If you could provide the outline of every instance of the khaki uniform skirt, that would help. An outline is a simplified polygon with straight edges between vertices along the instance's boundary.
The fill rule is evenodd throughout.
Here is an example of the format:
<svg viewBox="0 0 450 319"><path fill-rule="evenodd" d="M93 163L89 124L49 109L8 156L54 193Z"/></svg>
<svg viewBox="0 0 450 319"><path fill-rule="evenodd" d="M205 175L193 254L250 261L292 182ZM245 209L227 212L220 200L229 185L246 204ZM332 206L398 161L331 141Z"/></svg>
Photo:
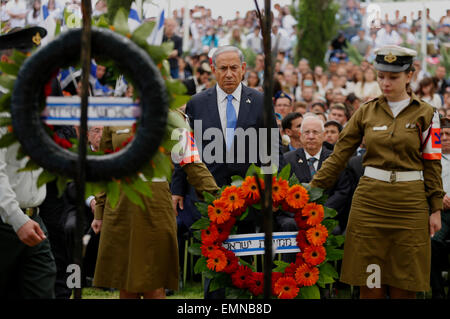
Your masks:
<svg viewBox="0 0 450 319"><path fill-rule="evenodd" d="M151 182L152 198L141 196L145 206L144 211L129 200L122 192L117 206L112 210L107 199L104 210L97 262L94 278L94 286L121 289L131 292L145 292L160 288L178 290L178 277L179 271L176 217L173 210L168 182Z"/></svg>
<svg viewBox="0 0 450 319"><path fill-rule="evenodd" d="M430 279L431 250L429 232L429 210L423 181L416 181L389 183L362 176L354 195L347 229L341 275L341 281L348 284L358 286L366 286L368 277L373 274L373 269L366 269L371 264L379 265L381 284L411 291L428 291Z"/></svg>

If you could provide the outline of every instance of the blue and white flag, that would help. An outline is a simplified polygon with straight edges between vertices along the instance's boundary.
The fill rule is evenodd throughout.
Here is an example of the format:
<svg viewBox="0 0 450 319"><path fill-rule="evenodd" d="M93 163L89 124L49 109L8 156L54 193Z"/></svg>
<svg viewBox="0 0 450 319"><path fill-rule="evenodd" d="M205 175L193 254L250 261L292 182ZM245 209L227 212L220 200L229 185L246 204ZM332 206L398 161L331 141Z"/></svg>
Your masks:
<svg viewBox="0 0 450 319"><path fill-rule="evenodd" d="M142 22L140 18L137 10L137 6L133 0L130 10L128 20L128 24L130 31L130 33L132 33L139 27Z"/></svg>
<svg viewBox="0 0 450 319"><path fill-rule="evenodd" d="M159 16L156 24L155 27L150 35L147 40L148 43L152 45L161 45L163 39L164 31L165 11L163 8Z"/></svg>

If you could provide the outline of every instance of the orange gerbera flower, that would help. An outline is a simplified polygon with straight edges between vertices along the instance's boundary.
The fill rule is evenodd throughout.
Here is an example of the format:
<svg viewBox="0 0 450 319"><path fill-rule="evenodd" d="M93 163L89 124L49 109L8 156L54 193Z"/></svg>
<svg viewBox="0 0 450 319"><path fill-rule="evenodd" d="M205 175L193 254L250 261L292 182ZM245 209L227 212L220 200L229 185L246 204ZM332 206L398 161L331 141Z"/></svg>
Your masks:
<svg viewBox="0 0 450 319"><path fill-rule="evenodd" d="M261 197L256 180L257 179L253 176L247 176L239 189L241 193L241 196L247 200L248 204L253 204L257 203L260 199ZM259 180L260 184L262 188L263 190L264 188L264 182L260 177Z"/></svg>
<svg viewBox="0 0 450 319"><path fill-rule="evenodd" d="M302 208L307 204L309 199L309 195L307 191L303 186L299 185L295 185L291 187L290 187L287 193L286 200L286 201L291 207L296 209L301 208Z"/></svg>
<svg viewBox="0 0 450 319"><path fill-rule="evenodd" d="M202 243L208 245L208 244L212 244L217 240L219 235L216 226L213 224L211 224L207 229L203 229L201 232L201 237Z"/></svg>
<svg viewBox="0 0 450 319"><path fill-rule="evenodd" d="M322 246L310 246L306 247L302 255L304 259L309 265L314 266L321 264L325 259L326 255L326 251L324 247Z"/></svg>
<svg viewBox="0 0 450 319"><path fill-rule="evenodd" d="M226 205L224 201L220 200L213 200L213 205L209 205L208 208L208 215L211 221L216 223L218 224L222 224L228 220L229 220L230 216L230 212L226 209Z"/></svg>
<svg viewBox="0 0 450 319"><path fill-rule="evenodd" d="M274 205L274 206L285 199L287 195L287 193L289 189L289 185L287 181L281 178L281 176L277 181L276 177L273 177L272 182L272 198Z"/></svg>
<svg viewBox="0 0 450 319"><path fill-rule="evenodd" d="M308 217L307 221L306 221L308 225L314 226L320 224L322 221L324 217L324 209L322 205L314 203L309 203L304 206L302 211L302 215Z"/></svg>
<svg viewBox="0 0 450 319"><path fill-rule="evenodd" d="M275 292L278 298L281 299L292 299L296 297L299 291L299 289L297 286L297 282L291 277L281 277L275 284Z"/></svg>
<svg viewBox="0 0 450 319"><path fill-rule="evenodd" d="M220 248L217 245L213 244L205 244L201 246L201 249L202 255L208 258L209 258L211 253Z"/></svg>
<svg viewBox="0 0 450 319"><path fill-rule="evenodd" d="M310 286L314 285L317 281L319 277L319 270L315 267L311 267L306 264L303 264L297 268L295 275L296 282L300 285L303 286Z"/></svg>
<svg viewBox="0 0 450 319"><path fill-rule="evenodd" d="M328 236L328 232L326 227L320 224L313 227L306 231L306 235L308 240L310 244L317 246L324 244Z"/></svg>
<svg viewBox="0 0 450 319"><path fill-rule="evenodd" d="M239 188L233 185L224 189L224 190L221 195L222 199L223 200L225 204L227 209L231 212L237 211L241 211L244 207L245 203L244 197L243 199L240 194Z"/></svg>
<svg viewBox="0 0 450 319"><path fill-rule="evenodd" d="M228 264L227 259L225 255L221 250L218 249L210 253L210 257L207 261L207 265L208 269L218 272L222 271L227 265Z"/></svg>

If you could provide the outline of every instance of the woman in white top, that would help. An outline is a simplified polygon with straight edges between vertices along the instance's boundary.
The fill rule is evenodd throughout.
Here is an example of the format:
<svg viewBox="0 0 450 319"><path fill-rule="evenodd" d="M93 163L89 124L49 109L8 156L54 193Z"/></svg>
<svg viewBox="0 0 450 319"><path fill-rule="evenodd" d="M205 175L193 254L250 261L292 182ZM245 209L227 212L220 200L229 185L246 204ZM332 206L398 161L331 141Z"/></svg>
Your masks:
<svg viewBox="0 0 450 319"><path fill-rule="evenodd" d="M356 83L354 87L354 91L355 95L363 101L363 102L375 97L379 96L381 93L378 82L376 80L376 74L374 69L369 67L364 73L362 81Z"/></svg>
<svg viewBox="0 0 450 319"><path fill-rule="evenodd" d="M44 20L41 5L41 0L34 0L33 2L32 9L28 12L26 21L27 25L39 25Z"/></svg>
<svg viewBox="0 0 450 319"><path fill-rule="evenodd" d="M438 109L442 107L442 101L439 95L435 93L436 89L436 85L434 81L431 77L426 77L419 82L419 86L416 92L419 98L420 98L424 101L437 108Z"/></svg>

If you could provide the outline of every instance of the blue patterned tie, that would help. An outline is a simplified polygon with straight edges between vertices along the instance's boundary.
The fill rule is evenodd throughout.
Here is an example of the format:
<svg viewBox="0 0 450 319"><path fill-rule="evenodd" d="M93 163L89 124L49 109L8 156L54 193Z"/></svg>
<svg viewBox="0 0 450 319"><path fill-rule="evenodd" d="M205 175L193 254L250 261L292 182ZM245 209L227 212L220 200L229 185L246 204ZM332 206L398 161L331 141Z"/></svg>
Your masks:
<svg viewBox="0 0 450 319"><path fill-rule="evenodd" d="M233 97L232 95L227 95L227 105L226 112L227 120L226 135L226 139L227 151L229 151L233 142L234 132L234 131L236 127L236 112L232 103Z"/></svg>
<svg viewBox="0 0 450 319"><path fill-rule="evenodd" d="M316 172L316 170L314 166L314 164L317 160L316 158L312 157L308 159L308 165L310 170L311 176L312 178Z"/></svg>

